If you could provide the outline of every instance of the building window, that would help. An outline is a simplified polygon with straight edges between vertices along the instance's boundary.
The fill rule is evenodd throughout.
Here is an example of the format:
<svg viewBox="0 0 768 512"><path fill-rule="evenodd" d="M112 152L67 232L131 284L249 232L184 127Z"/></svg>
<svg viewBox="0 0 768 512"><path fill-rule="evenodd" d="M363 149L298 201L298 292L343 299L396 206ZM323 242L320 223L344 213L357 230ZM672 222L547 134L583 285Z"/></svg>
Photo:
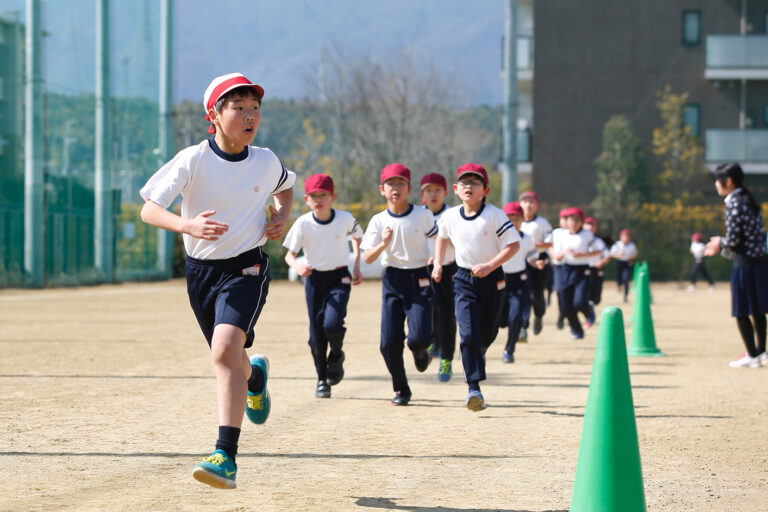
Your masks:
<svg viewBox="0 0 768 512"><path fill-rule="evenodd" d="M683 126L690 127L691 134L698 137L700 134L700 104L685 104L683 111Z"/></svg>
<svg viewBox="0 0 768 512"><path fill-rule="evenodd" d="M686 46L699 46L701 43L701 11L686 10L688 11L683 11L682 18L682 43Z"/></svg>
<svg viewBox="0 0 768 512"><path fill-rule="evenodd" d="M764 105L764 125L767 129L768 127L768 104Z"/></svg>

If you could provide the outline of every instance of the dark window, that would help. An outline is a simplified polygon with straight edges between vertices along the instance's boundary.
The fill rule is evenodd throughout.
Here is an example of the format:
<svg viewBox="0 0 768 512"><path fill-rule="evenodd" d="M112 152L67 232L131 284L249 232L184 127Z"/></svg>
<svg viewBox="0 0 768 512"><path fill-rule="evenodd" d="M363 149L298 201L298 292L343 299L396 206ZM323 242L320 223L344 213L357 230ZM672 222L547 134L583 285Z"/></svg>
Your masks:
<svg viewBox="0 0 768 512"><path fill-rule="evenodd" d="M764 125L767 129L768 127L768 104L764 105Z"/></svg>
<svg viewBox="0 0 768 512"><path fill-rule="evenodd" d="M686 46L699 46L701 43L701 12L697 10L685 10L682 15L682 43Z"/></svg>
<svg viewBox="0 0 768 512"><path fill-rule="evenodd" d="M690 127L691 134L695 136L700 136L700 115L701 109L699 104L685 104L683 111L683 126Z"/></svg>

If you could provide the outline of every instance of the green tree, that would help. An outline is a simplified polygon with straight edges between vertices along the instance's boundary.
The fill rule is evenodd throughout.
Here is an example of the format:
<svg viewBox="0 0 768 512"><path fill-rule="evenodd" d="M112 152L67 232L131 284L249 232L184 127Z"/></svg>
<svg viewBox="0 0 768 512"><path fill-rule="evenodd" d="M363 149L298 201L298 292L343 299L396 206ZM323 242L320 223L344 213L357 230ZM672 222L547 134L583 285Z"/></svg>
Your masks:
<svg viewBox="0 0 768 512"><path fill-rule="evenodd" d="M625 225L630 212L637 208L649 198L649 190L645 160L645 153L641 140L634 130L629 119L622 115L612 116L604 125L602 151L595 162L597 170L597 194L593 204L604 225L615 231Z"/></svg>
<svg viewBox="0 0 768 512"><path fill-rule="evenodd" d="M701 201L707 182L708 173L704 161L704 150L689 126L684 123L684 110L688 97L688 93L676 94L672 92L671 88L668 84L658 95L657 105L660 112L662 125L653 130L652 145L653 154L659 158L662 167L655 180L655 196L663 203L679 203L684 205L695 204Z"/></svg>

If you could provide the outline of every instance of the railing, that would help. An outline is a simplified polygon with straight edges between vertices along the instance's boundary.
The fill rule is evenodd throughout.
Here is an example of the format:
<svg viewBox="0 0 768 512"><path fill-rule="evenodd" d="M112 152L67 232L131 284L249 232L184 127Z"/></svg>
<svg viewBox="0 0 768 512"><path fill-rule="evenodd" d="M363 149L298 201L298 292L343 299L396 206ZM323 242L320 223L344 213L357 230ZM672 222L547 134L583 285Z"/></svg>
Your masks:
<svg viewBox="0 0 768 512"><path fill-rule="evenodd" d="M731 161L742 162L768 162L768 130L762 129L738 130L712 129L706 131L706 144L705 157L707 162L727 162Z"/></svg>
<svg viewBox="0 0 768 512"><path fill-rule="evenodd" d="M768 35L711 35L706 37L706 68L711 69L768 69Z"/></svg>

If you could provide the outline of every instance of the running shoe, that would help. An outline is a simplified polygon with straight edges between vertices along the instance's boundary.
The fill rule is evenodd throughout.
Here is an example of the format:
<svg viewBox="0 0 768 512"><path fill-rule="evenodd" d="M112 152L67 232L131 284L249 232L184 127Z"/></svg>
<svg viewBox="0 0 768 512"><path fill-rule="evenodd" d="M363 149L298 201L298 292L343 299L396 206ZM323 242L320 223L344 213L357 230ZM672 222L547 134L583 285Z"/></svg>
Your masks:
<svg viewBox="0 0 768 512"><path fill-rule="evenodd" d="M327 366L327 383L330 387L336 385L343 379L344 375L343 363L345 359L345 355L343 351L341 351L339 356L335 356L332 354L328 357Z"/></svg>
<svg viewBox="0 0 768 512"><path fill-rule="evenodd" d="M758 357L760 364L764 366L767 365L768 365L768 352L763 352L762 354L758 355Z"/></svg>
<svg viewBox="0 0 768 512"><path fill-rule="evenodd" d="M318 380L315 395L316 398L331 398L331 388L328 382L324 380Z"/></svg>
<svg viewBox="0 0 768 512"><path fill-rule="evenodd" d="M236 484L235 480L237 471L237 466L227 454L224 450L217 449L193 469L193 478L212 487L222 489L232 489L236 488Z"/></svg>
<svg viewBox="0 0 768 512"><path fill-rule="evenodd" d="M413 352L414 361L416 368L419 372L424 372L428 367L431 362L432 358L428 350L424 349Z"/></svg>
<svg viewBox="0 0 768 512"><path fill-rule="evenodd" d="M477 412L485 409L486 408L484 400L482 393L478 390L470 390L466 399L465 404L468 409L474 412Z"/></svg>
<svg viewBox="0 0 768 512"><path fill-rule="evenodd" d="M740 359L732 361L729 364L730 367L735 368L759 368L761 365L760 356L752 357L746 352Z"/></svg>
<svg viewBox="0 0 768 512"><path fill-rule="evenodd" d="M391 400L391 404L397 406L407 406L411 398L411 391L397 391L395 396Z"/></svg>
<svg viewBox="0 0 768 512"><path fill-rule="evenodd" d="M505 350L502 357L502 362L505 363L514 363L514 355L506 350Z"/></svg>
<svg viewBox="0 0 768 512"><path fill-rule="evenodd" d="M436 343L433 343L429 345L428 350L430 355L434 358L439 356L440 355L438 349L436 345Z"/></svg>
<svg viewBox="0 0 768 512"><path fill-rule="evenodd" d="M542 330L542 317L538 316L534 316L533 327L533 333L534 335L538 335Z"/></svg>
<svg viewBox="0 0 768 512"><path fill-rule="evenodd" d="M250 359L251 366L260 369L263 375L263 386L261 392L255 394L248 390L246 409L246 414L250 421L256 424L261 424L265 423L269 415L271 407L270 395L267 388L267 383L269 368L269 362L266 356L262 354L254 354Z"/></svg>
<svg viewBox="0 0 768 512"><path fill-rule="evenodd" d="M524 327L520 329L518 338L517 342L520 343L527 343L528 339L527 338L527 331Z"/></svg>
<svg viewBox="0 0 768 512"><path fill-rule="evenodd" d="M438 380L441 382L447 382L451 380L452 374L452 364L451 360L442 358L440 361L440 368L438 374Z"/></svg>

